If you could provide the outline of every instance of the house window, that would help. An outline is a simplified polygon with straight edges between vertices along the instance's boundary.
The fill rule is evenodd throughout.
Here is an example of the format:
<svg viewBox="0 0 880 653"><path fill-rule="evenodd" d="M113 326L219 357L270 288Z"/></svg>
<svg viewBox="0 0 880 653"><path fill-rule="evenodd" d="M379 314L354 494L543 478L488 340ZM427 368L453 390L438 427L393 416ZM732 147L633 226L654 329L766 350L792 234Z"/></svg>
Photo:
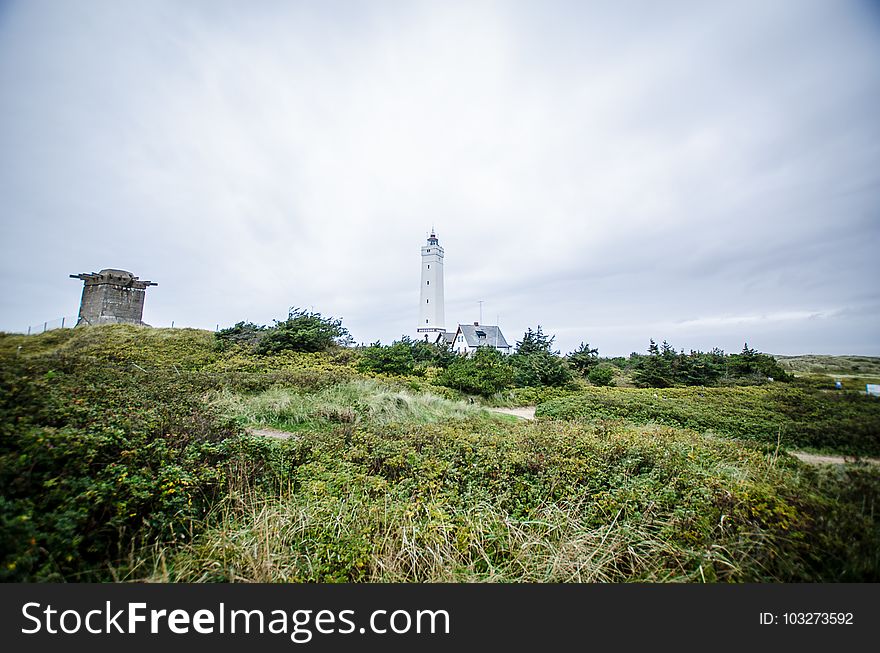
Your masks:
<svg viewBox="0 0 880 653"><path fill-rule="evenodd" d="M427 269L430 269L430 264L427 264Z"/></svg>
<svg viewBox="0 0 880 653"><path fill-rule="evenodd" d="M428 281L430 280L426 281L426 285L430 285L430 281Z"/></svg>
<svg viewBox="0 0 880 653"><path fill-rule="evenodd" d="M429 299L426 299L426 304L429 303Z"/></svg>
<svg viewBox="0 0 880 653"><path fill-rule="evenodd" d="M426 318L426 324L430 323L429 322L428 318L427 320Z"/></svg>

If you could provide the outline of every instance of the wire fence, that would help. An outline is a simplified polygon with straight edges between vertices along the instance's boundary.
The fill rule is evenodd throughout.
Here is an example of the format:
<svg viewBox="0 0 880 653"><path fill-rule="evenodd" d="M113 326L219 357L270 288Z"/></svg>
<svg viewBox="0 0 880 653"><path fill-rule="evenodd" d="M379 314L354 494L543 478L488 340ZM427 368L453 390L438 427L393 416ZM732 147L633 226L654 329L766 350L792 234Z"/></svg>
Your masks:
<svg viewBox="0 0 880 653"><path fill-rule="evenodd" d="M64 316L35 325L29 325L25 331L26 335L31 335L62 328L72 328L76 326L78 316Z"/></svg>
<svg viewBox="0 0 880 653"><path fill-rule="evenodd" d="M68 328L74 328L77 324L78 316L66 316L57 318L34 325L30 325L26 329L17 332L28 335L34 335L57 329ZM188 328L184 325L176 325L174 321L165 328ZM220 325L216 324L215 332L220 329Z"/></svg>

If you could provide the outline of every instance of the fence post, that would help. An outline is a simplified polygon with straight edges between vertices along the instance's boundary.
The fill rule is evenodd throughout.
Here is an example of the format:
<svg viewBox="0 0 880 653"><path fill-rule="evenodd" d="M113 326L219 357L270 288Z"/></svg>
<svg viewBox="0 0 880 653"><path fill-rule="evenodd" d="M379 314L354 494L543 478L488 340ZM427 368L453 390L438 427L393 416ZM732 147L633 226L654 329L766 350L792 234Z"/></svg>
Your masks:
<svg viewBox="0 0 880 653"><path fill-rule="evenodd" d="M28 328L27 335L31 335L31 328L29 325Z"/></svg>
<svg viewBox="0 0 880 653"><path fill-rule="evenodd" d="M62 330L64 328L65 322L65 317L62 317L61 326Z"/></svg>
<svg viewBox="0 0 880 653"><path fill-rule="evenodd" d="M44 322L44 323L43 333L45 333L47 329L47 326L48 322Z"/></svg>

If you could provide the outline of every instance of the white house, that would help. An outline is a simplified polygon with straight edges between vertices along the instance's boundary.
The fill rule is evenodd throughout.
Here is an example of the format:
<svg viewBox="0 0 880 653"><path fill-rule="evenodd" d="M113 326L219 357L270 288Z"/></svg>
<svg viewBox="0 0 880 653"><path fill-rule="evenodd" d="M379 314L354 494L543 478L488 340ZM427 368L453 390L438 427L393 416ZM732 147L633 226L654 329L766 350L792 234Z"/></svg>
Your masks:
<svg viewBox="0 0 880 653"><path fill-rule="evenodd" d="M476 351L478 347L492 347L504 354L510 354L512 349L505 339L499 327L494 325L480 325L477 321L472 324L459 324L454 334L448 333L442 334L437 338L436 343L444 341L451 345L455 352L461 354L471 354Z"/></svg>

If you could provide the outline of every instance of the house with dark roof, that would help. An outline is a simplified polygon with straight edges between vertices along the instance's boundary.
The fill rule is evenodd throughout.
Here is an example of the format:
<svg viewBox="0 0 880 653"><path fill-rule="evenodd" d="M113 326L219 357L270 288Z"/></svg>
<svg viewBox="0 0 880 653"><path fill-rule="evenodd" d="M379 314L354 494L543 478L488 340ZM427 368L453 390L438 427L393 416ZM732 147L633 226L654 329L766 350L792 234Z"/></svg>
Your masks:
<svg viewBox="0 0 880 653"><path fill-rule="evenodd" d="M494 325L480 325L477 321L472 324L459 324L455 332L446 332L437 338L437 343L445 342L451 346L456 353L463 354L471 354L481 347L492 347L505 354L511 354L511 347L505 339L499 327Z"/></svg>
<svg viewBox="0 0 880 653"><path fill-rule="evenodd" d="M441 332L435 340L435 344L439 344L443 343L452 347L454 343L456 336L456 332Z"/></svg>

